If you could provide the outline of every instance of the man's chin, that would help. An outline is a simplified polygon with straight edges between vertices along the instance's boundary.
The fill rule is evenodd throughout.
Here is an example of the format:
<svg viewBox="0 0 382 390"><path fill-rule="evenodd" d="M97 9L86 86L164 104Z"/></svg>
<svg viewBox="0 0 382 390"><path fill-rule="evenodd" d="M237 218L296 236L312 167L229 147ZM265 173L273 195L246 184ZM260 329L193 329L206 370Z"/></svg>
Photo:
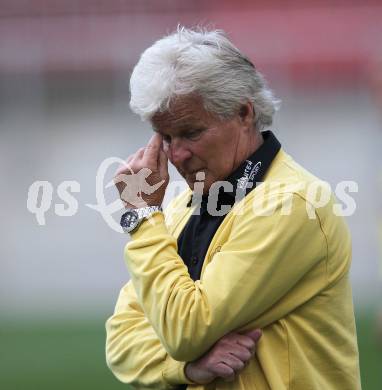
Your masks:
<svg viewBox="0 0 382 390"><path fill-rule="evenodd" d="M185 179L191 191L196 192L194 191L198 192L202 191L203 193L203 195L208 195L211 185L207 183L206 182L193 180Z"/></svg>

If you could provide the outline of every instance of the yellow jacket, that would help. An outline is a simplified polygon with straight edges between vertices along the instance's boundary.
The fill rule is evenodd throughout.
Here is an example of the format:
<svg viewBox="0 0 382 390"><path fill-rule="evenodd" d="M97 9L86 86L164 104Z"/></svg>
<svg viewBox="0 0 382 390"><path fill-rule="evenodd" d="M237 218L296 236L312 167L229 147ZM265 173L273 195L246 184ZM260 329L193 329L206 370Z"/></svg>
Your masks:
<svg viewBox="0 0 382 390"><path fill-rule="evenodd" d="M171 389L182 383L189 383L189 389L244 389L347 390L360 389L358 354L349 271L351 259L351 244L349 232L342 218L333 213L334 196L324 186L322 193L330 198L329 204L315 209L308 199L308 184L318 180L281 150L277 155L267 173L263 184L255 188L228 213L212 240L205 258L200 281L195 282L190 278L186 267L177 253L177 238L192 212L186 205L190 195L188 191L176 199L166 212L166 224L163 213L156 213L151 220L143 222L125 248L125 257L132 280L122 288L113 316L106 323L107 334L106 351L108 365L118 379L139 389ZM184 374L184 362L195 360L205 353L219 338L233 330L247 330L262 327L263 335L258 344L256 355L232 383L218 380L206 386L191 385Z"/></svg>

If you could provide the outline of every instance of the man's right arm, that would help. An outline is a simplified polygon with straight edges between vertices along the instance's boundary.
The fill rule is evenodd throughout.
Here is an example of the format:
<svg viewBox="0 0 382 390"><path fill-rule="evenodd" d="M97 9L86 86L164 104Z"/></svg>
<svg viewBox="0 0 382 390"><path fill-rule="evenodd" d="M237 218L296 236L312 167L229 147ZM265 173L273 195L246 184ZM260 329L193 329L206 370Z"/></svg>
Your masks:
<svg viewBox="0 0 382 390"><path fill-rule="evenodd" d="M145 317L143 311L138 303L135 291L131 282L122 287L113 315L106 321L106 358L108 366L116 377L121 381L132 385L138 389L150 388L163 389L170 389L175 388L180 384L193 383L185 376L184 369L185 363L176 361L169 356L161 344L157 336Z"/></svg>
<svg viewBox="0 0 382 390"><path fill-rule="evenodd" d="M256 344L261 335L259 330L248 332L244 334L231 333L219 339L210 350L196 361L188 363L176 361L168 355L145 316L137 300L136 294L131 282L122 288L113 316L109 318L106 324L107 335L106 348L106 355L108 365L117 378L123 382L128 383L139 389L147 388L166 389L176 388L180 384L206 384L211 382L216 378L221 378L228 381L233 380L255 353Z"/></svg>

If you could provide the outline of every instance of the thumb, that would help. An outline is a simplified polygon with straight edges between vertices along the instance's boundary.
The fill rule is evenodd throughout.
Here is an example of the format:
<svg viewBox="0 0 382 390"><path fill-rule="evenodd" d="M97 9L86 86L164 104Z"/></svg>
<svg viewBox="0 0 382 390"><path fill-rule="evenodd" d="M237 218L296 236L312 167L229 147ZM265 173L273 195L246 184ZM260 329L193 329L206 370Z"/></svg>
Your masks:
<svg viewBox="0 0 382 390"><path fill-rule="evenodd" d="M249 337L254 341L256 342L261 338L262 334L262 333L261 329L254 329L256 330L251 330L244 333L244 335L248 336Z"/></svg>

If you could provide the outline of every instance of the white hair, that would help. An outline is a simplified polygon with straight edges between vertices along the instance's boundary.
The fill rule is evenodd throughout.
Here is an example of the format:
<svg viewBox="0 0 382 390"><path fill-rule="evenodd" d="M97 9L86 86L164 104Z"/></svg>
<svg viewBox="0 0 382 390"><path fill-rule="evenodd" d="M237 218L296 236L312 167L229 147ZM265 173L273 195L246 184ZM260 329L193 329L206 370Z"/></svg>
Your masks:
<svg viewBox="0 0 382 390"><path fill-rule="evenodd" d="M254 126L259 130L272 124L273 115L278 108L280 101L274 97L273 93L267 86L263 77L257 70L250 60L235 47L221 30L189 29L179 26L176 32L159 40L143 52L139 61L133 71L130 81L130 89L131 95L130 106L132 110L140 116L142 120L150 120L155 113L169 110L171 101L176 97L182 95L195 94L201 97L206 110L222 118L229 118L237 114L242 105L251 102L255 113Z"/></svg>

